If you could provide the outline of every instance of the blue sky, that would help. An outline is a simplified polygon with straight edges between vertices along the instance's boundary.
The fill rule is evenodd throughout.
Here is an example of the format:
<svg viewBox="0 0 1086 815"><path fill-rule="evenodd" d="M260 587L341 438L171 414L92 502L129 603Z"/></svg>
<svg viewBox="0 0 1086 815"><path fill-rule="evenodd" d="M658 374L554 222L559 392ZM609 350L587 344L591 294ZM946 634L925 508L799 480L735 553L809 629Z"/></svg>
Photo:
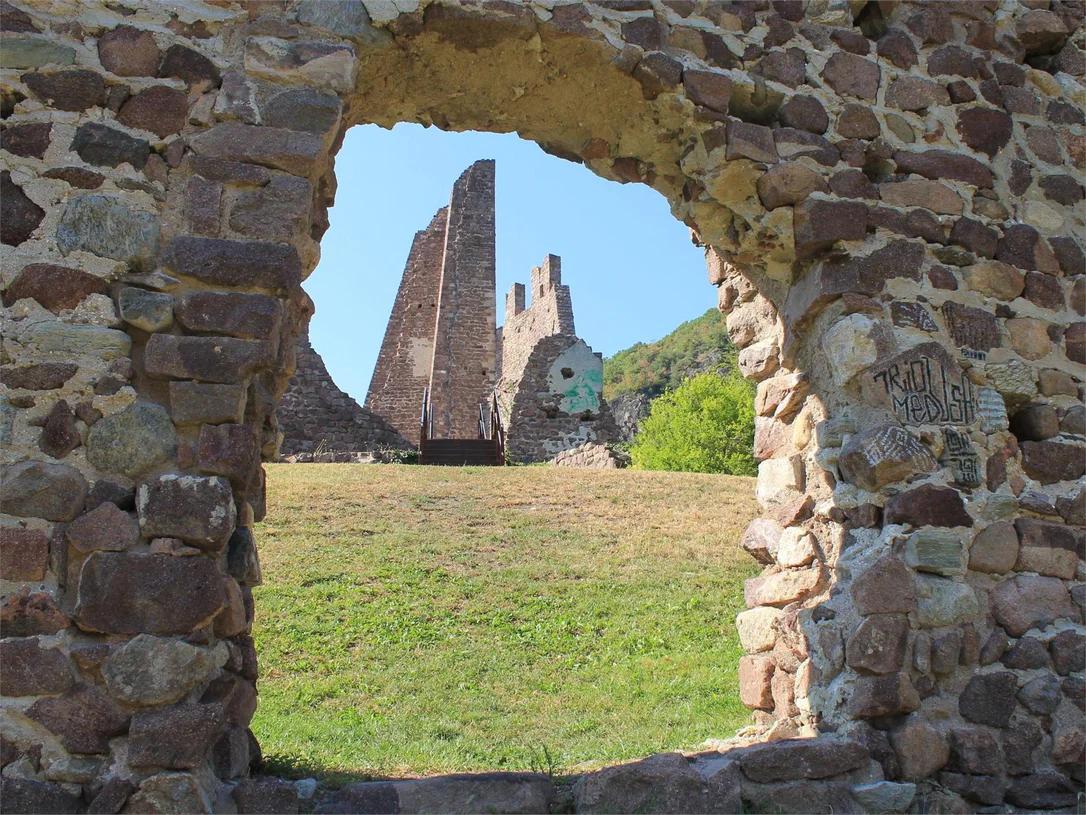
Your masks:
<svg viewBox="0 0 1086 815"><path fill-rule="evenodd" d="M499 322L504 314L504 294L514 282L527 282L530 271L548 252L562 256L563 282L570 286L578 335L607 356L636 342L652 342L716 304L715 291L707 282L702 251L691 244L687 228L673 217L664 198L646 186L606 181L582 166L547 155L538 146L513 134L453 133L403 123L390 131L369 124L349 130L336 161L338 189L327 232L322 239L322 261L304 285L316 305L310 337L339 387L363 402L414 233L426 227L436 210L447 204L453 182L474 160L496 158L497 284Z"/></svg>

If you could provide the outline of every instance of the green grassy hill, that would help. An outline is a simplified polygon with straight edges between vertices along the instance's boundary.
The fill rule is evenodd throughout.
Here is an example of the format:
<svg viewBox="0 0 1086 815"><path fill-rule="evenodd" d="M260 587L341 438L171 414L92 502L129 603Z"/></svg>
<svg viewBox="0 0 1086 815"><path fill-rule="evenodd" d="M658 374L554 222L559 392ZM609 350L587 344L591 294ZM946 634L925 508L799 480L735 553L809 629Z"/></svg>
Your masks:
<svg viewBox="0 0 1086 815"><path fill-rule="evenodd" d="M335 781L481 770L546 770L562 774L587 762L610 764L730 736L752 719L739 700L737 666L742 653L733 619L743 608L743 584L758 568L736 544L756 509L751 478L685 473L538 467L477 468L300 464L268 466L268 517L257 529L264 583L253 592L258 605L254 633L261 660L260 705L253 723L270 772Z"/></svg>
<svg viewBox="0 0 1086 815"><path fill-rule="evenodd" d="M727 334L724 315L714 308L701 316L682 324L664 338L652 343L638 343L604 360L604 395L609 401L624 393L639 392L652 397L675 387L690 375L704 371L729 367L733 363L734 351Z"/></svg>

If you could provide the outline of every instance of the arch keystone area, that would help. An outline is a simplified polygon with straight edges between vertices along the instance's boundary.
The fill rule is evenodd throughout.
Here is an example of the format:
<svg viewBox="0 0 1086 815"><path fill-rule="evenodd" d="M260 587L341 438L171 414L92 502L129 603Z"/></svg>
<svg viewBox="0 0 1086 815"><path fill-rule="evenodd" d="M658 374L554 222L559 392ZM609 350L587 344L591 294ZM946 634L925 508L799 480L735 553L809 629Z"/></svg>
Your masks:
<svg viewBox="0 0 1086 815"><path fill-rule="evenodd" d="M0 284L4 309L0 409L2 776L5 811L292 811L298 800L290 784L248 778L258 662L249 630L260 572L252 526L265 515L262 461L277 455L277 407L313 307L299 285L315 266L335 191L334 156L350 125L412 123L517 134L610 180L651 185L701 244L745 374L757 381L758 498L765 510L740 543L766 567L746 588L739 684L758 733L733 749L692 758L669 754L587 775L576 791L580 811L877 811L1010 805L1027 809L1072 807L1083 790L1083 743L1086 291L1082 177L1086 156L1080 4L654 0L576 3L275 0L111 3L13 0L0 4ZM497 774L349 787L321 806L337 811L540 810L554 792L542 776Z"/></svg>

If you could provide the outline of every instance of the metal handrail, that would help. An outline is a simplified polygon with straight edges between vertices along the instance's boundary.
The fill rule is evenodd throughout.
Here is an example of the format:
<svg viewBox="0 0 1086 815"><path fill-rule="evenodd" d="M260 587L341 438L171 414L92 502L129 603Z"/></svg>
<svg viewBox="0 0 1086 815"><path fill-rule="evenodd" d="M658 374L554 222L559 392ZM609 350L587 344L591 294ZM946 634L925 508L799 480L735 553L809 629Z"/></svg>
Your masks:
<svg viewBox="0 0 1086 815"><path fill-rule="evenodd" d="M432 436L432 413L430 405L429 388L424 388L421 412L420 429L420 449L425 441L429 440Z"/></svg>

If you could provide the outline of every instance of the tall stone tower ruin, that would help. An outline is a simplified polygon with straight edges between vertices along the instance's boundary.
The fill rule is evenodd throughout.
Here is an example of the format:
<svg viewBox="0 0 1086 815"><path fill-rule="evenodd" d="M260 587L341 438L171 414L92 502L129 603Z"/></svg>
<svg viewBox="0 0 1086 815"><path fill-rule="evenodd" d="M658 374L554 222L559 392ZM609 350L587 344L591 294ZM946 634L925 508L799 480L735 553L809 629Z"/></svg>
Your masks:
<svg viewBox="0 0 1086 815"><path fill-rule="evenodd" d="M488 401L496 380L497 348L495 329L495 161L482 159L468 168L455 182L449 205L437 212L427 229L416 234L365 403L368 408L381 415L404 437L416 439L424 389L430 389L436 438L475 438L479 404Z"/></svg>

